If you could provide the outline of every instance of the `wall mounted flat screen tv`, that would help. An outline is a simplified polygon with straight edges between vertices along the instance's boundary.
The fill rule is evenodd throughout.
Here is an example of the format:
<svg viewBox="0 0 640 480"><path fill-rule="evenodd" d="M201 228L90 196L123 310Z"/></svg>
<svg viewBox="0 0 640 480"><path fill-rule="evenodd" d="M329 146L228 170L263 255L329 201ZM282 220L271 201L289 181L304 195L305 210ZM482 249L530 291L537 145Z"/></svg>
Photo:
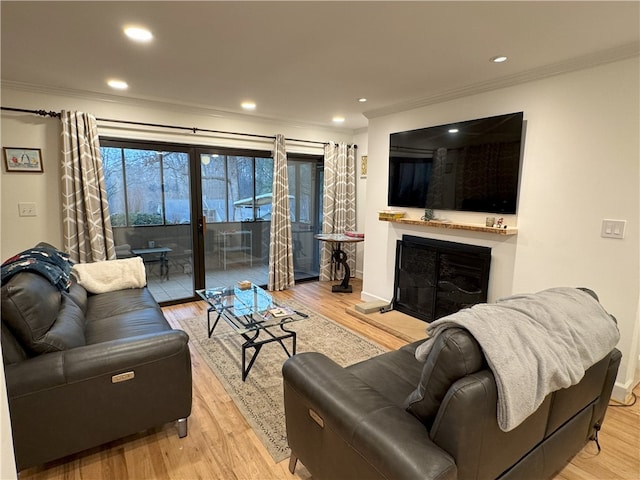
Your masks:
<svg viewBox="0 0 640 480"><path fill-rule="evenodd" d="M409 207L494 213L516 214L523 132L523 112L502 115L390 134L388 206Z"/></svg>

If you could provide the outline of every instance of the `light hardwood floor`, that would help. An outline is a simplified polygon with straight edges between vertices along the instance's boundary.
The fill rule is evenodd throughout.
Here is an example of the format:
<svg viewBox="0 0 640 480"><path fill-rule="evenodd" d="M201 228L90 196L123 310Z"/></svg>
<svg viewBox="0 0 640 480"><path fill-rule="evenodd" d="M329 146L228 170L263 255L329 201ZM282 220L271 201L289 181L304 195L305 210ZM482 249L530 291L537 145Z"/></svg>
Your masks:
<svg viewBox="0 0 640 480"><path fill-rule="evenodd" d="M132 479L261 479L303 480L312 478L309 473L299 462L294 476L289 473L287 460L275 464L211 371L196 352L192 351L193 375L193 408L189 423L189 435L179 440L174 424L170 424L117 441L46 465L21 472L20 479L111 479L115 480ZM555 478L565 480L640 480L640 401L632 407L609 408L600 437L602 452L598 454L591 441ZM328 283L307 283L298 285L290 290L273 294L280 300L293 299L390 349L396 349L407 342L345 313L345 309L360 302L361 282L354 280L354 294L332 294ZM206 311L202 301L164 308L165 316L175 325L175 320L200 315ZM636 394L640 394L640 388L636 388Z"/></svg>

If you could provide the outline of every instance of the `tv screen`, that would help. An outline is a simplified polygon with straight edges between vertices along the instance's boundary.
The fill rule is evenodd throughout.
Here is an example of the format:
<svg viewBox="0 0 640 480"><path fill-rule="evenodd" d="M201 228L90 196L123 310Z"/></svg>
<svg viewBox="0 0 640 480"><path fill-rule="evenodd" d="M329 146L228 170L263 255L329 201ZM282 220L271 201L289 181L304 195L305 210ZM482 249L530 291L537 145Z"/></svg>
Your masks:
<svg viewBox="0 0 640 480"><path fill-rule="evenodd" d="M523 122L523 112L502 115L390 134L388 206L409 207L494 213L515 214L516 210L519 179Z"/></svg>

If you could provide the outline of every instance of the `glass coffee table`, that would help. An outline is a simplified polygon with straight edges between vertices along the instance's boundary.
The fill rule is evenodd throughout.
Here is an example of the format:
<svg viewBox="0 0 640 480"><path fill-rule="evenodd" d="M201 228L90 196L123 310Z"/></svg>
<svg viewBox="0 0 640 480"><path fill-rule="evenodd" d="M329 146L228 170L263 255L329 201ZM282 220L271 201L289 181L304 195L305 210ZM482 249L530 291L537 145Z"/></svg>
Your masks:
<svg viewBox="0 0 640 480"><path fill-rule="evenodd" d="M285 328L286 324L308 318L307 314L277 304L269 293L252 283L249 288L242 289L238 286L234 286L196 290L196 292L209 306L207 313L207 329L209 338L218 336L214 333L221 317L232 329L234 333L241 335L245 341L242 345L242 380L245 380L257 357L263 345L274 342L278 342L289 357L296 354L296 332ZM247 365L246 361L246 349L255 349ZM291 354L283 340L291 338L292 348ZM216 317L212 324L212 316Z"/></svg>

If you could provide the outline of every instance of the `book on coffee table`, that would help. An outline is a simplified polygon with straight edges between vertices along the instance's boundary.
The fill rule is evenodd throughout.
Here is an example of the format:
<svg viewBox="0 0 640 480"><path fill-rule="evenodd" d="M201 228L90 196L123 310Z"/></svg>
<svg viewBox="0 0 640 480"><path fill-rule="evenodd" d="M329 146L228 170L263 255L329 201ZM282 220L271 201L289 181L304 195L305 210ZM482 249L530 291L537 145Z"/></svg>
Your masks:
<svg viewBox="0 0 640 480"><path fill-rule="evenodd" d="M279 307L271 309L270 308L269 312L274 318L278 318L295 315L294 311L288 308L284 307Z"/></svg>

